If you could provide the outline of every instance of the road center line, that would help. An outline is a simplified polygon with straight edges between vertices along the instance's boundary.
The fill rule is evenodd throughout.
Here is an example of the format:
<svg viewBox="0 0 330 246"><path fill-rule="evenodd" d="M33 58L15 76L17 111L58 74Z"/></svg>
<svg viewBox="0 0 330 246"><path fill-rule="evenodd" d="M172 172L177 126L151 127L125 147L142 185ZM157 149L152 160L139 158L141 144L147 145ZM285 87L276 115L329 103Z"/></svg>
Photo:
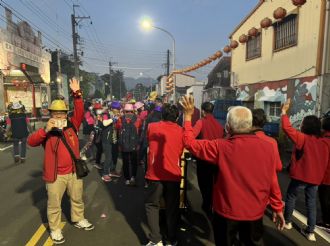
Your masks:
<svg viewBox="0 0 330 246"><path fill-rule="evenodd" d="M46 230L46 228L44 224L41 224L35 233L26 245L27 246L32 246L37 245L35 244L39 241L43 234Z"/></svg>

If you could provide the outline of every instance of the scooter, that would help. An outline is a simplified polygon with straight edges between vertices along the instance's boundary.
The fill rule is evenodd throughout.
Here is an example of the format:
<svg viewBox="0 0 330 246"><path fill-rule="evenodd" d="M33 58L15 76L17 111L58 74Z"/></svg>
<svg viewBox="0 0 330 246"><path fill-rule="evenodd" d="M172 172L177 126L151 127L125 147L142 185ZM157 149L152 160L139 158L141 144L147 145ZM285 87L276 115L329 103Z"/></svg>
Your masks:
<svg viewBox="0 0 330 246"><path fill-rule="evenodd" d="M8 139L6 135L6 130L7 126L6 119L6 115L0 115L0 142L7 142Z"/></svg>

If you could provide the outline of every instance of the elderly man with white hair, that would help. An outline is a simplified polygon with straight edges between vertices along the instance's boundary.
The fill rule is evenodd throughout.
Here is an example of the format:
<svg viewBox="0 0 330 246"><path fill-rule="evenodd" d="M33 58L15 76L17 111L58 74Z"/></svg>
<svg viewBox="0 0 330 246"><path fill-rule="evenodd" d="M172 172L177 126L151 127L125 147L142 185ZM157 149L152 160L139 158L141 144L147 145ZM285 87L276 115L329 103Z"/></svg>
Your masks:
<svg viewBox="0 0 330 246"><path fill-rule="evenodd" d="M273 220L277 225L278 229L282 230L284 226L283 207L282 199L276 174L276 166L274 149L270 143L260 138L251 132L252 122L252 113L248 108L239 106L231 108L227 115L226 130L231 136L227 139L205 140L198 140L194 139L193 129L191 125L191 120L194 110L194 101L192 97L185 96L182 101L182 105L184 109L184 145L193 155L208 162L217 164L219 170L213 190L213 224L214 236L216 245L233 245L239 233L239 240L246 245L263 245L263 218L266 207L269 203L273 211Z"/></svg>

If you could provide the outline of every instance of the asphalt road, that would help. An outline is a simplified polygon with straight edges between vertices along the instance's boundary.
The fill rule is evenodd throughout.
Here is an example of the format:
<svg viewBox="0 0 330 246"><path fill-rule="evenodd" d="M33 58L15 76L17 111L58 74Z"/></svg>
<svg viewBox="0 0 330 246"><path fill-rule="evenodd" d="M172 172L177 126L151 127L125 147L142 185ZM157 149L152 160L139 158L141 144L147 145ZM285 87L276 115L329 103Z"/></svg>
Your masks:
<svg viewBox="0 0 330 246"><path fill-rule="evenodd" d="M98 171L90 166L92 171L84 181L85 217L96 225L94 231L83 231L76 228L70 223L69 203L66 196L63 200L63 230L66 241L65 245L105 245L143 245L148 241L147 236L149 232L144 211L144 198L145 192L142 174L142 167L139 167L138 187L126 187L122 178L110 183L102 182ZM42 179L42 168L43 148L28 148L27 162L23 164L14 164L11 153L12 149L8 148L0 152L0 178L1 182L0 189L1 200L0 205L0 245L26 245L29 241L31 245L52 245L48 239L46 211L46 192L44 183ZM201 198L197 186L194 164L191 164L188 169L188 182L187 189L190 208L183 212L179 230L180 245L213 245L212 229L208 220L201 210ZM276 230L269 218L264 216L265 232L264 239L266 245L330 245L317 236L317 243L310 243L300 234L298 229L280 232ZM2 145L0 149L6 147Z"/></svg>

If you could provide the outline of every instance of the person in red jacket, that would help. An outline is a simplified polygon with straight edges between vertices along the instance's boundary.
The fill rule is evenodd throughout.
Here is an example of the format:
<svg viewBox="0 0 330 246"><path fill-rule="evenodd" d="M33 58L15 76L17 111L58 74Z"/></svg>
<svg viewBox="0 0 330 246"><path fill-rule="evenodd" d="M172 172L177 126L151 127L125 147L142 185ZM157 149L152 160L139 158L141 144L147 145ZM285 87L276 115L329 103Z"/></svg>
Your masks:
<svg viewBox="0 0 330 246"><path fill-rule="evenodd" d="M67 190L70 198L71 206L71 219L75 227L87 230L95 229L93 225L87 221L84 217L83 187L83 183L82 179L78 179L76 175L74 162L68 150L61 139L62 135L75 154L77 159L79 159L79 142L77 132L83 120L84 115L83 102L81 94L79 81L75 79L71 79L70 86L74 99L74 110L73 115L69 120L67 117L68 108L63 100L54 100L49 109L51 113L51 117L47 123L46 129L41 128L28 137L28 144L33 147L42 145L45 149L43 169L43 178L46 183L46 187L48 196L47 209L47 214L51 238L54 244L60 244L65 242L60 226L61 222L61 203L64 192Z"/></svg>
<svg viewBox="0 0 330 246"><path fill-rule="evenodd" d="M321 184L318 189L319 193L319 199L321 207L322 217L322 222L317 224L317 226L327 230L329 231L330 229L330 157L329 155L329 160L326 172L323 179ZM322 130L324 131L322 140L327 144L329 152L330 154L330 113L329 115L322 119Z"/></svg>
<svg viewBox="0 0 330 246"><path fill-rule="evenodd" d="M211 218L212 212L212 194L213 186L218 169L216 165L212 165L212 163L196 158L197 170L196 169L199 188L203 199L202 208L207 215ZM205 102L201 105L202 113L202 118L198 120L194 126L194 136L198 139L205 139L210 140L223 138L224 134L224 129L222 125L215 119L213 115L214 105L209 102Z"/></svg>
<svg viewBox="0 0 330 246"><path fill-rule="evenodd" d="M193 114L194 105L194 101L192 97L184 96L182 103L184 110L184 145L192 154L204 160L217 165L219 170L213 190L213 228L215 241L216 245L233 245L236 239L236 234L239 233L239 240L246 245L263 245L263 217L266 208L269 202L273 210L273 220L276 222L279 229L283 229L285 223L282 210L283 206L279 185L276 176L276 166L274 149L272 145L268 142L251 133L252 121L252 113L248 108L239 106L231 108L227 116L226 130L231 136L227 139L203 140L197 140L194 138L193 129L191 125L191 118Z"/></svg>
<svg viewBox="0 0 330 246"><path fill-rule="evenodd" d="M177 226L179 219L180 188L181 176L181 170L180 163L183 150L183 129L177 123L179 113L178 108L174 105L164 104L162 111L162 121L149 124L147 136L149 142L148 165L147 171L145 177L148 181L148 186L145 204L147 219L151 232L150 237L150 241L147 246L157 245L162 246L162 235L160 234L159 221L160 200L164 196L166 207L167 245L177 245L177 240L176 236Z"/></svg>
<svg viewBox="0 0 330 246"><path fill-rule="evenodd" d="M294 143L294 149L291 158L290 173L291 181L287 190L287 193L285 201L285 210L284 215L286 223L285 228L290 230L292 226L291 220L297 195L299 189L304 189L305 195L305 200L307 211L307 228L301 230L302 234L310 241L316 241L314 232L316 221L316 202L317 188L321 183L328 164L329 152L327 147L320 137L321 133L321 123L318 117L312 115L304 117L301 126L301 132L292 127L287 112L290 106L290 100L289 98L282 108L282 117L281 115L282 128L285 133Z"/></svg>

